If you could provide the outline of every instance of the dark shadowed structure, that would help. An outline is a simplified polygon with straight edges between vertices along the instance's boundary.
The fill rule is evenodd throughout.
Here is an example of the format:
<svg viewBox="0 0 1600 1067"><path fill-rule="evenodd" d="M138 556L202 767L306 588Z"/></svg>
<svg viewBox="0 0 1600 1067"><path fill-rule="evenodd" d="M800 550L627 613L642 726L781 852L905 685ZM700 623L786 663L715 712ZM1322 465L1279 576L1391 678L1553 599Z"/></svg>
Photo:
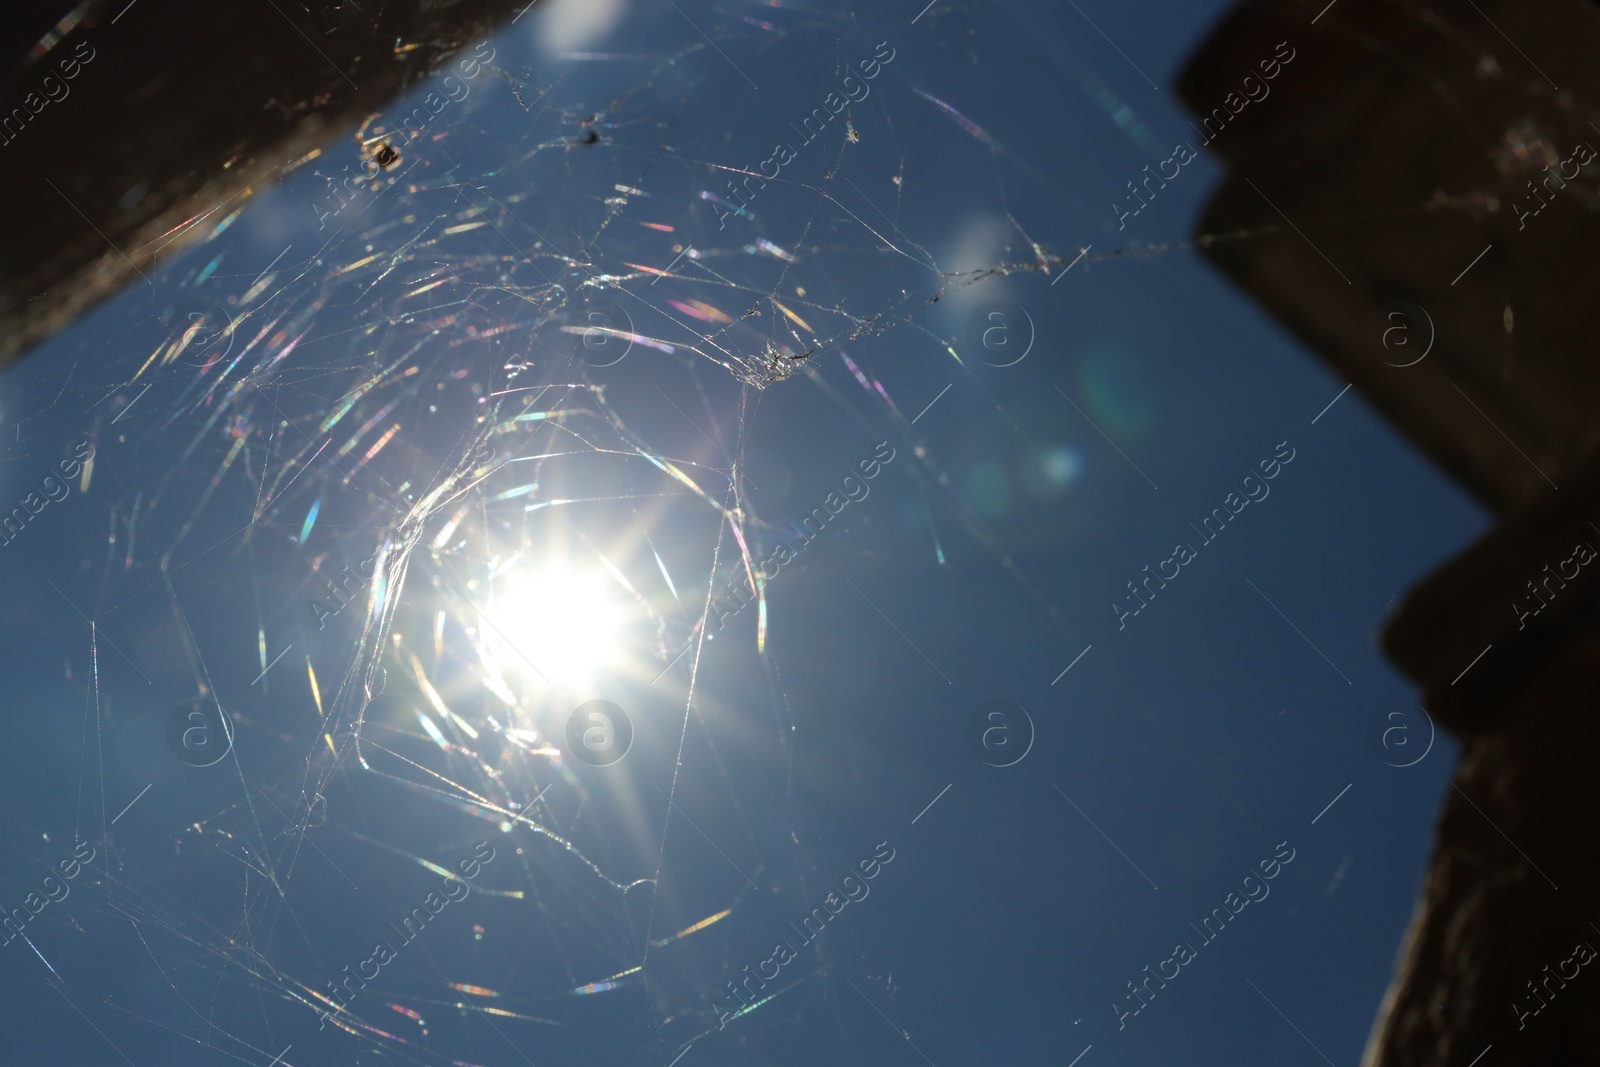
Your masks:
<svg viewBox="0 0 1600 1067"><path fill-rule="evenodd" d="M1208 256L1376 405L1400 431L1500 515L1494 530L1417 586L1385 626L1384 650L1420 687L1425 708L1464 745L1413 922L1364 1058L1369 1067L1466 1066L1493 1046L1485 1064L1574 1064L1600 1061L1600 976L1591 975L1600 866L1590 831L1600 818L1592 770L1600 729L1592 712L1600 688L1590 667L1600 652L1597 603L1600 470L1600 370L1591 354L1600 317L1589 259L1600 233L1600 131L1591 122L1600 93L1600 8L1577 0L1534 6L1494 0L1468 5L1380 0L1243 3L1217 29L1188 66L1180 90L1232 172L1201 223ZM1240 81L1283 40L1303 56L1265 101L1245 102Z"/></svg>
<svg viewBox="0 0 1600 1067"><path fill-rule="evenodd" d="M529 6L524 0L400 0L371 4L210 3L86 0L80 3L14 3L0 32L0 196L0 366L54 332L185 244L187 235L210 230L246 203L254 190L274 183L309 159L336 133L352 128L456 52Z"/></svg>

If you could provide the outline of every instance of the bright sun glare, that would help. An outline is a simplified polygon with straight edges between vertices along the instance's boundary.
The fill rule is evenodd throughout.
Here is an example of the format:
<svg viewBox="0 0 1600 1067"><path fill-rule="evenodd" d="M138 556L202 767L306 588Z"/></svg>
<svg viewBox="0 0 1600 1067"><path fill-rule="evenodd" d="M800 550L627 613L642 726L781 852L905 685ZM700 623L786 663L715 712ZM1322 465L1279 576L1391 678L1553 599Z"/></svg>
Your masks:
<svg viewBox="0 0 1600 1067"><path fill-rule="evenodd" d="M621 613L616 602L615 584L600 572L553 566L508 578L494 618L507 646L507 659L531 664L550 681L579 683L618 663L621 651Z"/></svg>

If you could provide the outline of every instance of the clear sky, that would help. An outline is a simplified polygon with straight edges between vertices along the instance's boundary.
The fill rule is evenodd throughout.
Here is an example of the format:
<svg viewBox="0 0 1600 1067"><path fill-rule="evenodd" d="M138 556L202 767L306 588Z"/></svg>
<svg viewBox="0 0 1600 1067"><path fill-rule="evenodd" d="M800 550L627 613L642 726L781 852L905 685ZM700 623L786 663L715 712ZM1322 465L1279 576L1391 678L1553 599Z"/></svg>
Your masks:
<svg viewBox="0 0 1600 1067"><path fill-rule="evenodd" d="M1483 529L1487 515L1186 244L1221 172L1171 88L1224 4L873 3L548 1L245 205L201 223L206 238L39 349L0 379L0 507L24 510L0 551L10 742L0 754L0 903L24 916L0 947L5 1064L640 1064L1355 1064L1393 969L1455 753L1374 645L1394 598ZM1319 91L1288 61L1259 107L1313 107ZM1164 174L1134 211L1128 183Z"/></svg>

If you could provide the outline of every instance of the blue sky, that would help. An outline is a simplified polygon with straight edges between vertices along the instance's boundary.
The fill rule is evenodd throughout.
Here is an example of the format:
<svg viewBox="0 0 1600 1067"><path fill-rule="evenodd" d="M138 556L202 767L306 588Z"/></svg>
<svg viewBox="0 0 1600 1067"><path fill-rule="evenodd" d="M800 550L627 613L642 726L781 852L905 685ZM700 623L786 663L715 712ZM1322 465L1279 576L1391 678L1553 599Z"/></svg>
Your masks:
<svg viewBox="0 0 1600 1067"><path fill-rule="evenodd" d="M0 903L14 909L77 840L101 854L3 953L12 1062L242 1062L415 1063L932 1063L1355 1062L1388 982L1455 753L1375 646L1394 599L1483 528L1487 515L1197 254L1180 246L1223 173L1204 149L1121 231L1111 202L1194 133L1170 86L1223 5L932 5L594 5L552 0L493 40L494 60L412 141L392 132L433 83L379 117L364 148L344 135L184 253L8 370L0 394L0 494L18 505L81 440L94 442L94 467L0 550L12 607L1 622L15 708ZM503 856L358 998L349 1027L316 1029L325 985L483 837ZM896 457L725 629L702 626L708 588L739 581L740 540L764 560L882 441ZM896 857L767 990L772 999L718 1028L727 986L884 841ZM635 731L625 759L595 768L563 749L570 710L592 698L621 706ZM1034 744L1014 767L985 766L964 740L975 709L999 698L1027 709ZM167 750L168 721L191 700L231 716L229 758L197 769ZM864 97L803 146L786 124L818 107L884 41L894 50ZM1212 943L1191 931L1286 841L1295 857ZM381 145L384 127L402 158L332 216L326 179ZM1282 448L1294 456L1210 544L1191 530ZM796 156L733 218L710 199L788 140ZM1124 626L1112 605L1187 539L1196 557ZM1198 950L1176 979L1120 1026L1116 1005L1184 939ZM375 557L378 574L319 629L330 574ZM622 360L577 359L597 299ZM1291 63L1260 107L1315 106ZM801 369L759 389L736 376L782 359ZM1027 349L983 349L987 322Z"/></svg>

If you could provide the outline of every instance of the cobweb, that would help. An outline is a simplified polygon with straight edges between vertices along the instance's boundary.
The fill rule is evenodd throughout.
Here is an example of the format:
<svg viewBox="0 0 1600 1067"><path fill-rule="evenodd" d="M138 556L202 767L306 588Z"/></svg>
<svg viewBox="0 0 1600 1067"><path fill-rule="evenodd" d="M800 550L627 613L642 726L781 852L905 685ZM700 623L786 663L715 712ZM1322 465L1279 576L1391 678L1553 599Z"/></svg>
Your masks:
<svg viewBox="0 0 1600 1067"><path fill-rule="evenodd" d="M1061 610L1026 574L915 425L927 396L894 396L871 368L891 346L908 346L983 397L962 332L969 311L1013 274L1057 275L1179 245L1123 243L1057 179L917 79L943 63L969 88L981 81L961 42L1004 8L943 3L928 11L742 4L635 9L603 53L538 52L527 24L497 41L465 98L431 114L420 91L306 161L258 208L196 220L206 238L112 310L122 324L107 343L12 387L6 416L26 463L87 439L95 453L73 488L82 524L23 533L67 545L78 573L52 576L48 625L73 628L78 650L63 666L78 746L38 769L42 810L10 815L46 862L78 840L98 849L66 905L35 922L69 924L78 938L31 948L85 1018L124 1035L144 1027L194 1043L196 1062L297 1063L670 1063L701 1039L765 1019L798 1031L845 977L823 940L739 1012L727 984L769 953L777 920L807 913L888 831L833 844L798 799L805 776L783 674L792 670L758 563L797 534L783 523L819 500L764 508L748 451L774 393L804 389L821 407L841 474L883 440L917 501L914 520L828 551L945 561L952 536L1008 573L1046 626L1066 633ZM1008 226L970 249L933 250L900 231L905 183L935 184L941 158L959 154L988 182L962 189ZM574 761L565 730L575 707L601 697L631 711L635 750L610 769ZM210 768L177 766L162 746L171 711L221 707L231 721L232 747ZM618 621L606 671L571 676L526 634L584 633L598 602ZM386 928L457 874L481 840L494 849L465 898L403 948ZM883 42L896 58L811 142L793 129ZM1023 186L1072 220L1035 240L1012 211ZM354 996L330 992L385 937L398 957ZM108 759L151 779L154 798L109 795ZM1064 59L1049 72L1081 83L1087 111L1126 108ZM773 1046L725 1038L711 1055L728 1062L771 1062ZM594 577L584 588L524 581L554 566ZM741 589L753 603L723 630L714 604ZM721 639L758 655L755 672L736 678ZM743 727L734 743L707 724L734 704ZM244 241L256 210L285 248ZM789 142L798 158L770 175L771 142ZM31 889L31 866L5 880L8 902ZM857 986L891 990L893 977L850 970ZM838 1056L838 1034L802 1047Z"/></svg>

